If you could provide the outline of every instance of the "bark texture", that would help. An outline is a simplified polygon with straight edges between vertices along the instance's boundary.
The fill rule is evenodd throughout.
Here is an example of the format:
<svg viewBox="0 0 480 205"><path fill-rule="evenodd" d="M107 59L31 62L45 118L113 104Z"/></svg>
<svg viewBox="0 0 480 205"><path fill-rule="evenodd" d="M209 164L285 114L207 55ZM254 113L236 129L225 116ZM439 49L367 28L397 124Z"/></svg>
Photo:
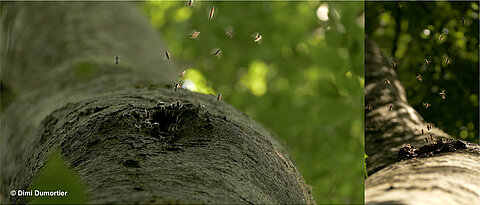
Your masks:
<svg viewBox="0 0 480 205"><path fill-rule="evenodd" d="M59 149L68 163L86 184L90 203L260 203L264 204L295 203L315 203L310 190L281 145L270 131L227 104L211 96L180 90L175 92L172 87L177 79L177 71L171 61L162 61L165 45L134 4L113 2L31 2L5 3L1 2L2 18L2 89L6 87L17 96L1 113L2 203L25 203L25 197L9 197L10 189L26 189L35 178L44 164L50 150ZM119 56L119 66L115 65L114 56Z"/></svg>
<svg viewBox="0 0 480 205"><path fill-rule="evenodd" d="M434 126L430 131L426 128L427 123L407 102L405 90L396 75L394 66L384 60L377 45L367 38L366 43L366 69L365 104L372 107L371 111L365 110L365 152L370 157L366 158L368 176L365 183L365 196L366 204L388 203L401 204L478 204L480 200L480 152L479 145L459 140L452 139L449 135ZM431 135L438 140L426 144L423 140ZM392 84L384 83L387 77ZM408 143L412 148L405 147ZM420 133L423 128L424 134Z"/></svg>

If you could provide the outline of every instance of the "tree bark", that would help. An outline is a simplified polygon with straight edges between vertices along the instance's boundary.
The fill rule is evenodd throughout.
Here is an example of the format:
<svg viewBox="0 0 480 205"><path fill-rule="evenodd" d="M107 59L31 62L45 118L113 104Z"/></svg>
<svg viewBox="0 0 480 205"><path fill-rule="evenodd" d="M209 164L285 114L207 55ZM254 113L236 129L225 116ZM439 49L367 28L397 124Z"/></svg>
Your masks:
<svg viewBox="0 0 480 205"><path fill-rule="evenodd" d="M314 203L311 192L282 146L271 132L226 103L219 101L214 97L182 90L175 92L173 87L178 75L173 62L163 60L165 45L136 7L132 3L106 2L25 2L9 3L1 2L2 18L2 90L6 87L17 96L2 112L1 130L2 162L2 203L26 203L25 197L9 197L10 189L26 189L37 176L51 150L59 149L69 164L86 184L90 203L259 203L263 204L298 203ZM114 56L119 56L119 65L115 64Z"/></svg>
<svg viewBox="0 0 480 205"><path fill-rule="evenodd" d="M366 110L365 121L365 151L368 156L366 160L368 176L365 183L365 196L366 204L388 203L401 204L478 204L480 200L480 152L479 145L459 140L452 139L449 135L437 128L427 129L427 124L419 114L408 104L405 91L396 74L394 66L384 60L377 45L367 38L366 43L366 69L365 104L371 106L372 110ZM424 139L431 135L436 139L425 143ZM392 84L384 83L387 77Z"/></svg>

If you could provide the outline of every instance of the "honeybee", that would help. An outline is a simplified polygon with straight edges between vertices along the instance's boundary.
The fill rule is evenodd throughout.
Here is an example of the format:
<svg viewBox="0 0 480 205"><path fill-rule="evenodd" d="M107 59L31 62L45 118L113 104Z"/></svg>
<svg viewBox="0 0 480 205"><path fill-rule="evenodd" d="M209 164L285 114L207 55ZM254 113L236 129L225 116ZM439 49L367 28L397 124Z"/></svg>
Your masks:
<svg viewBox="0 0 480 205"><path fill-rule="evenodd" d="M424 141L428 144L429 141L428 138L424 138Z"/></svg>
<svg viewBox="0 0 480 205"><path fill-rule="evenodd" d="M368 105L364 108L368 111L371 111L373 109L371 105L370 104L366 104Z"/></svg>
<svg viewBox="0 0 480 205"><path fill-rule="evenodd" d="M225 30L224 30L226 35L230 38L231 38L236 34L234 28L231 26L227 26L229 27L225 28Z"/></svg>
<svg viewBox="0 0 480 205"><path fill-rule="evenodd" d="M215 7L212 7L209 12L208 19L208 20L212 20L215 13Z"/></svg>
<svg viewBox="0 0 480 205"><path fill-rule="evenodd" d="M441 99L445 99L445 92L443 89L442 92L439 93L439 95L443 98Z"/></svg>
<svg viewBox="0 0 480 205"><path fill-rule="evenodd" d="M180 77L183 78L184 78L185 74L186 74L186 70L182 70L180 73Z"/></svg>
<svg viewBox="0 0 480 205"><path fill-rule="evenodd" d="M219 93L217 96L217 101L221 101L222 97L221 93L220 95Z"/></svg>
<svg viewBox="0 0 480 205"><path fill-rule="evenodd" d="M176 92L180 87L181 89L181 87L177 82L174 87L174 91Z"/></svg>
<svg viewBox="0 0 480 205"><path fill-rule="evenodd" d="M221 50L217 48L214 53L214 55L218 57L221 53L222 51Z"/></svg>
<svg viewBox="0 0 480 205"><path fill-rule="evenodd" d="M392 111L393 109L393 105L390 105L389 107L389 111Z"/></svg>
<svg viewBox="0 0 480 205"><path fill-rule="evenodd" d="M200 32L195 30L194 29L190 35L190 38L193 39L199 38L198 37L200 34Z"/></svg>
<svg viewBox="0 0 480 205"><path fill-rule="evenodd" d="M424 64L427 65L432 61L428 61L427 59L424 59Z"/></svg>
<svg viewBox="0 0 480 205"><path fill-rule="evenodd" d="M171 58L169 57L171 57L169 52L166 50L165 51L165 55L167 60Z"/></svg>
<svg viewBox="0 0 480 205"><path fill-rule="evenodd" d="M431 106L431 104L426 102L423 102L423 106L427 109Z"/></svg>
<svg viewBox="0 0 480 205"><path fill-rule="evenodd" d="M462 16L461 20L462 24L465 24L465 20Z"/></svg>
<svg viewBox="0 0 480 205"><path fill-rule="evenodd" d="M258 34L260 33L258 31L254 36L253 34L254 41L255 43L259 43L260 44L262 40L262 35Z"/></svg>
<svg viewBox="0 0 480 205"><path fill-rule="evenodd" d="M431 124L427 124L426 126L428 131L432 128L432 125Z"/></svg>
<svg viewBox="0 0 480 205"><path fill-rule="evenodd" d="M389 79L387 78L385 78L385 84L386 84L390 85L391 83Z"/></svg>
<svg viewBox="0 0 480 205"><path fill-rule="evenodd" d="M221 49L217 48L214 48L211 53L215 56L219 58L220 56L221 58L222 53Z"/></svg>
<svg viewBox="0 0 480 205"><path fill-rule="evenodd" d="M194 0L189 0L188 3L188 7L192 7L194 2Z"/></svg>
<svg viewBox="0 0 480 205"><path fill-rule="evenodd" d="M433 141L434 139L431 133L429 136L430 141Z"/></svg>
<svg viewBox="0 0 480 205"><path fill-rule="evenodd" d="M119 61L119 56L115 56L115 62L118 67Z"/></svg>
<svg viewBox="0 0 480 205"><path fill-rule="evenodd" d="M424 131L425 130L421 129L421 135L424 135Z"/></svg>
<svg viewBox="0 0 480 205"><path fill-rule="evenodd" d="M443 40L443 35L440 35L439 38L440 41Z"/></svg>
<svg viewBox="0 0 480 205"><path fill-rule="evenodd" d="M422 77L419 73L416 77L416 78L418 81L422 81Z"/></svg>
<svg viewBox="0 0 480 205"><path fill-rule="evenodd" d="M445 61L446 64L450 64L450 60L448 56Z"/></svg>
<svg viewBox="0 0 480 205"><path fill-rule="evenodd" d="M408 143L405 147L408 149L412 148L411 147L410 143L409 145Z"/></svg>
<svg viewBox="0 0 480 205"><path fill-rule="evenodd" d="M392 68L394 68L394 70L397 66L397 64L393 61L391 61Z"/></svg>

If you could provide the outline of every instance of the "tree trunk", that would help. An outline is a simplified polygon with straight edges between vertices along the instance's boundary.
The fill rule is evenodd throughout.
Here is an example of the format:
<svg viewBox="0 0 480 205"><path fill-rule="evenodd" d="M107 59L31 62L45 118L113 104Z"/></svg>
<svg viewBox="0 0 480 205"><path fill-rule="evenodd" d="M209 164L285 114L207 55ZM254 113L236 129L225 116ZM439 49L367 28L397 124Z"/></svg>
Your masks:
<svg viewBox="0 0 480 205"><path fill-rule="evenodd" d="M282 147L271 132L229 105L211 96L180 90L175 92L173 87L178 75L173 62L163 60L165 45L136 7L130 3L108 2L27 2L9 3L1 2L2 18L2 90L8 89L17 97L2 112L2 152L2 203L26 203L25 197L9 197L10 189L26 189L37 176L51 150L59 148L68 165L72 167L86 184L90 203L245 203L277 204L290 203L314 203L311 191ZM114 56L119 56L119 65L115 63Z"/></svg>
<svg viewBox="0 0 480 205"><path fill-rule="evenodd" d="M452 139L449 135L437 128L427 129L427 124L423 119L407 102L405 90L396 75L394 66L384 60L377 45L367 38L366 43L366 69L365 104L371 106L372 110L366 110L365 121L365 149L368 156L366 160L369 177L366 179L365 192L366 204L388 203L403 204L477 204L480 200L480 154L479 145L459 140ZM435 139L425 143L423 139L428 138L431 134ZM391 84L385 83L387 77Z"/></svg>

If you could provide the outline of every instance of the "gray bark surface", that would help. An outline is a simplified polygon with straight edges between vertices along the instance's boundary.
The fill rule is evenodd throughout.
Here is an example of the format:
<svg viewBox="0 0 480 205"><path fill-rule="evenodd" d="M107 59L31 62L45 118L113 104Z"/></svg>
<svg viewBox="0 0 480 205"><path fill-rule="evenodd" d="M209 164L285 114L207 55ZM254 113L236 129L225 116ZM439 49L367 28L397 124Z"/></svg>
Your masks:
<svg viewBox="0 0 480 205"><path fill-rule="evenodd" d="M1 162L2 203L25 203L25 197L9 197L10 189L26 189L38 175L51 150L59 149L69 166L73 168L86 184L90 203L255 203L268 204L293 203L297 204L314 203L311 191L273 133L226 103L216 100L216 96L210 96L182 90L175 92L172 87L178 75L173 63L162 59L165 45L134 4L113 2L26 2L8 3L2 2L2 41L1 62L2 91L5 87L17 97L2 109L1 124ZM114 58L119 55L119 66L115 65Z"/></svg>
<svg viewBox="0 0 480 205"><path fill-rule="evenodd" d="M434 126L430 131L426 127L427 122L407 102L405 90L396 75L395 70L382 56L378 47L375 43L367 38L366 43L366 69L365 104L373 106L371 111L365 111L365 152L370 157L366 158L368 177L365 183L365 198L366 204L392 203L397 204L478 204L480 200L480 152L479 145L459 140L452 139L449 135ZM427 143L423 141L431 134L437 140ZM409 157L401 158L405 152L398 152L402 149L411 151ZM403 148L408 144L416 148L414 149ZM390 80L391 85L385 84L385 77ZM393 109L389 112L390 104ZM420 133L422 128L425 134Z"/></svg>

